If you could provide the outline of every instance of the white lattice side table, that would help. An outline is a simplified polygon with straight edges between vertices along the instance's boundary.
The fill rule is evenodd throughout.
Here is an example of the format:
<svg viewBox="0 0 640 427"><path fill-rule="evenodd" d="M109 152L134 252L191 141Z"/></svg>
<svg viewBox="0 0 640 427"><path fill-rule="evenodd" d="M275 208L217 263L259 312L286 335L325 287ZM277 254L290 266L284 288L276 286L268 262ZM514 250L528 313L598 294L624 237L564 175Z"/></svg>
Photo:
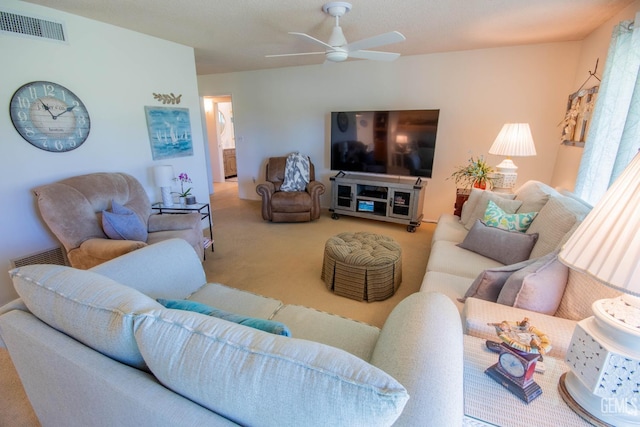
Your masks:
<svg viewBox="0 0 640 427"><path fill-rule="evenodd" d="M505 427L558 426L568 427L573 426L589 426L586 422L565 404L558 391L558 381L560 376L569 370L562 360L544 356L545 373L535 373L535 380L543 390L542 395L528 404L522 401L484 373L485 369L497 362L497 354L486 349L485 340L470 336L464 335L464 405L466 417L487 423Z"/></svg>
<svg viewBox="0 0 640 427"><path fill-rule="evenodd" d="M594 316L584 319L577 324L566 357L566 361L571 370L561 381L561 394L577 412L596 425L635 426L640 425L640 360L637 355L640 351L640 344L638 340L638 328L637 309L627 313L627 308L621 299L598 300L593 304ZM617 320L623 319L622 326L611 327ZM631 329L632 334L626 335L625 328Z"/></svg>

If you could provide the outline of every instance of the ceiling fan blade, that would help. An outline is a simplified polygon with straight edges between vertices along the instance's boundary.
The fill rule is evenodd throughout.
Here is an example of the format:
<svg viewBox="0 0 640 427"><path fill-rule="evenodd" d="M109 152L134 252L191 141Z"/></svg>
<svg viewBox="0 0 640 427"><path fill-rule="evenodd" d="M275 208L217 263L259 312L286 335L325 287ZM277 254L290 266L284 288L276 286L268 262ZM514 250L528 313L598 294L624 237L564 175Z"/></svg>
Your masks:
<svg viewBox="0 0 640 427"><path fill-rule="evenodd" d="M359 50L357 51L349 52L349 57L353 58L362 59L374 60L381 61L393 61L401 55L398 53L383 52L375 51Z"/></svg>
<svg viewBox="0 0 640 427"><path fill-rule="evenodd" d="M407 39L398 31L393 31L388 33L382 34L350 43L345 47L349 52L372 48L389 44L400 42Z"/></svg>
<svg viewBox="0 0 640 427"><path fill-rule="evenodd" d="M300 38L304 40L310 41L314 43L322 46L326 48L333 49L334 47L324 42L309 35L304 33L294 32L289 32L289 34L293 35Z"/></svg>
<svg viewBox="0 0 640 427"><path fill-rule="evenodd" d="M312 55L321 54L325 54L324 50L323 52L308 52L300 53L280 54L275 54L265 55L265 57L280 57L297 56Z"/></svg>

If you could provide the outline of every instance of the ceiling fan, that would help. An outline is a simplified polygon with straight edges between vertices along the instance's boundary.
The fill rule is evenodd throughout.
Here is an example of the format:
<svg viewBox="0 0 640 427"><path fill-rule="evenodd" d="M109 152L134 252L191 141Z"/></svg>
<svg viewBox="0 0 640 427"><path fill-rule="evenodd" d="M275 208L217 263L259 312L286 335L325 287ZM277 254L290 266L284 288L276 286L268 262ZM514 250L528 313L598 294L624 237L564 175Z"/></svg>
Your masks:
<svg viewBox="0 0 640 427"><path fill-rule="evenodd" d="M350 43L347 42L339 23L339 19L352 9L352 5L347 2L329 2L324 5L322 9L326 13L334 17L336 23L333 29L330 37L327 43L317 39L307 34L298 32L288 32L290 34L325 48L325 51L284 54L265 55L268 57L279 57L324 54L326 61L335 62L340 62L344 61L348 58L353 58L384 61L392 61L398 58L400 54L396 53L366 50L368 49L403 41L406 39L400 32L394 31L382 34Z"/></svg>

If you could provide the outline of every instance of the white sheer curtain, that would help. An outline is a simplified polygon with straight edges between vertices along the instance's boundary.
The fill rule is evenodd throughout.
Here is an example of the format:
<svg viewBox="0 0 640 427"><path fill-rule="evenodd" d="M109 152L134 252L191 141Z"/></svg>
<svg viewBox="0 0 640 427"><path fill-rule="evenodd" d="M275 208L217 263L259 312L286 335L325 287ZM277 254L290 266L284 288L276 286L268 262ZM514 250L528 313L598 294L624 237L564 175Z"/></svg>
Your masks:
<svg viewBox="0 0 640 427"><path fill-rule="evenodd" d="M631 161L640 147L640 12L635 16L635 24L630 21L624 21L617 25L614 29L601 84L583 154L574 191L579 196L593 205L598 201L617 177Z"/></svg>

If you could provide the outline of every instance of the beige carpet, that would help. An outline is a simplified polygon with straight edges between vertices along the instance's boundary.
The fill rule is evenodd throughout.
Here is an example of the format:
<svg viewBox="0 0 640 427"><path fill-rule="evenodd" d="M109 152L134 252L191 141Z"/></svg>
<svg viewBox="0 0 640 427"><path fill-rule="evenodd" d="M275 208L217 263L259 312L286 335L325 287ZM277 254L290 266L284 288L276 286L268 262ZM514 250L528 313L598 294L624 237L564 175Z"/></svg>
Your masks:
<svg viewBox="0 0 640 427"><path fill-rule="evenodd" d="M407 233L405 225L343 216L336 220L331 219L329 212L325 210L319 219L310 223L270 223L262 219L260 201L238 200L236 186L230 183L216 183L216 191L212 199L215 253L208 252L205 267L208 280L276 298L287 304L299 304L345 316L381 327L389 313L397 303L410 294L418 291L425 272L430 247L430 243L435 224L424 223L413 233ZM320 277L325 243L330 236L347 231L367 231L386 235L395 239L403 247L403 281L395 295L384 301L368 303L334 295L325 286Z"/></svg>
<svg viewBox="0 0 640 427"><path fill-rule="evenodd" d="M415 233L409 233L403 225L342 216L339 220L332 220L328 211L324 210L320 219L311 223L285 224L274 224L261 220L260 202L239 200L237 196L237 183L215 183L216 192L211 199L215 252L208 251L204 265L208 281L215 282L276 298L287 304L298 304L337 314L381 327L393 307L408 295L419 290L429 253L431 239L435 224L422 224ZM386 235L395 239L403 247L403 280L395 295L384 301L368 303L334 295L325 286L320 278L325 241L331 236L346 231L367 231ZM38 422L28 402L6 350L0 348L0 426L39 426Z"/></svg>
<svg viewBox="0 0 640 427"><path fill-rule="evenodd" d="M6 349L0 347L0 427L22 427L41 426L29 403L17 373L14 368L8 353Z"/></svg>

